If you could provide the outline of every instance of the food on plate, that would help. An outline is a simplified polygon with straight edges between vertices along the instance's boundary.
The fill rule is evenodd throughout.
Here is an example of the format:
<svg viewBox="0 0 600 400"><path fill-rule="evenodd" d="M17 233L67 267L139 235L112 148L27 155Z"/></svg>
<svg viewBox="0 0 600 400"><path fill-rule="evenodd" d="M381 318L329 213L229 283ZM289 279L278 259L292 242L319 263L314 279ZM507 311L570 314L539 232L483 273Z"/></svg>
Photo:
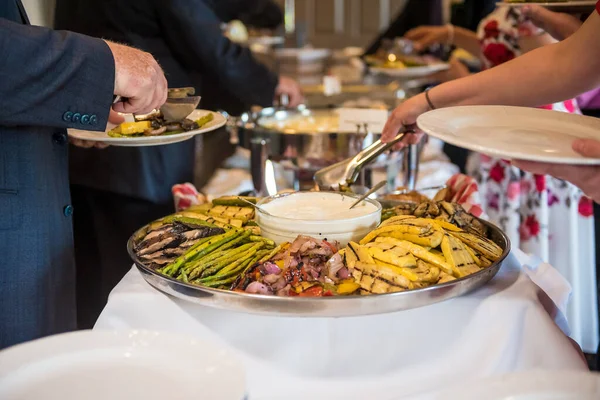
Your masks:
<svg viewBox="0 0 600 400"><path fill-rule="evenodd" d="M138 121L134 122L124 122L107 132L109 136L118 138L169 135L200 129L214 119L214 115L209 113L194 121L186 118L180 121L166 121L160 112L151 115L149 120Z"/></svg>
<svg viewBox="0 0 600 400"><path fill-rule="evenodd" d="M441 61L430 56L410 55L400 55L394 54L381 53L374 55L368 55L364 57L365 62L372 67L396 69L401 69L425 66L441 62Z"/></svg>
<svg viewBox="0 0 600 400"><path fill-rule="evenodd" d="M487 268L502 257L504 249L488 238L486 226L469 214L458 204L442 201L424 201L420 203L405 203L406 207L390 209L392 213L379 224L369 229L357 239L342 245L334 238L316 237L297 233L290 241L275 241L263 236L265 230L257 227L253 217L262 215L235 195L215 199L212 203L197 205L149 224L134 236L133 250L140 262L159 273L188 284L252 294L291 297L318 297L383 294L422 288L459 279ZM329 216L347 210L339 205L328 207L313 200L307 201L306 195L341 197L340 193L301 192L281 197L287 201L264 202L257 198L245 197L247 201L269 207L268 212L290 216L294 214L300 215L302 219L289 221L299 221L318 222Z"/></svg>
<svg viewBox="0 0 600 400"><path fill-rule="evenodd" d="M398 193L394 193L383 195L381 199L387 200L398 201L418 204L419 203L429 200L427 197L415 190L411 191L404 191L404 188L399 188Z"/></svg>
<svg viewBox="0 0 600 400"><path fill-rule="evenodd" d="M489 266L503 255L503 250L497 244L485 237L466 232L454 224L441 220L404 215L399 215L383 222L379 227L357 243L353 242L344 250L346 264L360 287L361 294L381 294L425 287L454 280L477 272Z"/></svg>
<svg viewBox="0 0 600 400"><path fill-rule="evenodd" d="M195 245L205 238L224 233L224 229L208 223L204 221L181 216L173 216L165 218L156 224L148 231L142 234L134 248L135 252L139 258L151 267L155 269L172 262L178 257L184 254L187 250Z"/></svg>
<svg viewBox="0 0 600 400"><path fill-rule="evenodd" d="M233 290L248 293L268 295L312 297L331 296L338 292L335 284L347 284L341 288L347 292L352 283L349 271L344 265L342 256L338 252L338 243L315 239L307 236L300 236L291 243L284 243L278 247L279 251L264 262L253 266L237 279L232 288Z"/></svg>
<svg viewBox="0 0 600 400"><path fill-rule="evenodd" d="M382 220L397 216L413 216L432 219L452 224L470 233L482 236L487 236L487 227L475 217L464 210L460 204L443 201L424 201L419 204L409 203L404 203L392 208L387 209L382 212Z"/></svg>
<svg viewBox="0 0 600 400"><path fill-rule="evenodd" d="M335 111L313 111L309 113L294 115L282 120L277 115L260 118L258 122L260 126L269 129L280 131L289 134L317 132L322 133L326 133L337 132L339 127L339 116Z"/></svg>

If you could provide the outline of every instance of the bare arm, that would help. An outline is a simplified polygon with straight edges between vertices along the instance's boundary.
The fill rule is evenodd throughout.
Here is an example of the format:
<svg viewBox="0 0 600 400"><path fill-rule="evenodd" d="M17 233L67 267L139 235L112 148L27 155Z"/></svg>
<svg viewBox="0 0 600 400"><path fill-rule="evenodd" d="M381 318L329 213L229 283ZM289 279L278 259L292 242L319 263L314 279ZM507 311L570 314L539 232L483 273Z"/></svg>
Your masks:
<svg viewBox="0 0 600 400"><path fill-rule="evenodd" d="M537 49L514 60L484 72L438 86L430 91L430 97L435 107L439 108L462 105L477 105L490 104L524 106L538 106L568 99L600 86L600 42L597 38L600 31L600 15L593 13L581 28L573 35L564 41ZM404 103L393 112L383 132L383 140L391 140L403 125L413 125L419 115L430 110L423 94L419 95Z"/></svg>
<svg viewBox="0 0 600 400"><path fill-rule="evenodd" d="M424 50L430 46L436 44L445 44L452 40L452 44L465 50L477 57L481 55L480 43L475 32L460 27L440 26L423 26L410 30L405 34L405 38L413 41L415 45L415 49L419 51ZM453 38L451 38L452 34L452 30L454 30Z"/></svg>
<svg viewBox="0 0 600 400"><path fill-rule="evenodd" d="M473 55L479 57L481 56L481 45L476 33L467 29L459 27L454 27L454 45L467 51Z"/></svg>

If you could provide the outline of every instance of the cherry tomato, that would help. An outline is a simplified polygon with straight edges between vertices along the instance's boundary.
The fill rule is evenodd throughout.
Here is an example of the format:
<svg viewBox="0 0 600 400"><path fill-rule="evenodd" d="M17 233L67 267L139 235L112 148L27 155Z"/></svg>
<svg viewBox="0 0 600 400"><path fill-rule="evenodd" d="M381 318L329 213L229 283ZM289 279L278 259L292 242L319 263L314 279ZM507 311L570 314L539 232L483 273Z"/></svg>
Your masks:
<svg viewBox="0 0 600 400"><path fill-rule="evenodd" d="M305 290L301 293L298 295L301 297L322 297L323 295L323 289L321 286L315 285Z"/></svg>

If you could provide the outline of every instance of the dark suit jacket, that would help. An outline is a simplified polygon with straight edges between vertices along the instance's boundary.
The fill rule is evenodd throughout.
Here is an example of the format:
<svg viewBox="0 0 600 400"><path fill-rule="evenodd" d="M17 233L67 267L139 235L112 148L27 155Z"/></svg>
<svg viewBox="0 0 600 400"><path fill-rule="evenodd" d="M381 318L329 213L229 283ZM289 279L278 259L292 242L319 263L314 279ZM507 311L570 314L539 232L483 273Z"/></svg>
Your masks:
<svg viewBox="0 0 600 400"><path fill-rule="evenodd" d="M114 87L114 62L109 48L103 41L69 33L22 25L25 21L16 0L0 0L0 348L46 335L75 328L75 299L71 214L67 169L68 153L66 128L102 129L106 124ZM94 116L95 125L83 124L80 117L74 122L72 116L76 114Z"/></svg>
<svg viewBox="0 0 600 400"><path fill-rule="evenodd" d="M463 4L455 7L452 18L452 24L463 27L472 31L477 31L480 21L494 10L496 6L497 0L465 0Z"/></svg>
<svg viewBox="0 0 600 400"><path fill-rule="evenodd" d="M367 48L365 52L366 55L374 54L379 48L383 39L393 39L397 37L401 37L409 30L424 25L440 25L443 23L442 18L442 0L409 0L405 7L395 18L388 28L379 35Z"/></svg>
<svg viewBox="0 0 600 400"><path fill-rule="evenodd" d="M202 96L200 107L207 109L223 109L235 114L255 104L264 106L271 105L278 79L276 75L255 60L248 49L233 43L223 36L220 28L221 20L210 6L210 0L57 0L57 27L129 44L152 53L163 67L170 87L194 86ZM194 153L193 140L171 145L142 148L121 148L113 147L102 151L74 149L71 156L71 175L72 183L160 203L172 203L170 188L173 184L191 181L193 177ZM220 148L228 143L210 144L212 152L219 152ZM214 138L210 133L205 139Z"/></svg>

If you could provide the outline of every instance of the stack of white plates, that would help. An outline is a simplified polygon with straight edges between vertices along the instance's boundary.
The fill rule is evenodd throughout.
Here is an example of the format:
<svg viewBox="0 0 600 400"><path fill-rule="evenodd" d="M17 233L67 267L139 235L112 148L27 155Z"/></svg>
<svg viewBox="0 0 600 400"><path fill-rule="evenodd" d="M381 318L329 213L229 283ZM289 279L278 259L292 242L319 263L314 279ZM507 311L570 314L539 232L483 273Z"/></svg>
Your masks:
<svg viewBox="0 0 600 400"><path fill-rule="evenodd" d="M245 397L245 376L241 364L227 351L213 344L183 336L155 332L137 331L119 332L81 331L46 338L16 346L0 352L0 400L63 400L67 399L88 400L132 400L136 399L151 400L187 400L191 399L240 400Z"/></svg>

